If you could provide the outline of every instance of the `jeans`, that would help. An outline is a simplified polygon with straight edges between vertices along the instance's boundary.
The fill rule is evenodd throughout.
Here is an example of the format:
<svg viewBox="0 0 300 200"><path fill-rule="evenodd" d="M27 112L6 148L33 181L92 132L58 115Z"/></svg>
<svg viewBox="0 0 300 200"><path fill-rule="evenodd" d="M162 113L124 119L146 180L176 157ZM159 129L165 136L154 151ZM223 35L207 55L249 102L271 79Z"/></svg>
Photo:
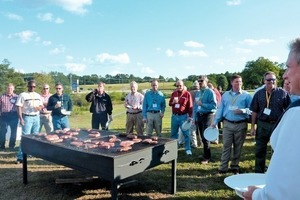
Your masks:
<svg viewBox="0 0 300 200"><path fill-rule="evenodd" d="M61 130L65 128L70 128L69 124L69 120L67 116L62 115L62 116L57 115L53 115L52 118L53 125L54 131L57 130Z"/></svg>
<svg viewBox="0 0 300 200"><path fill-rule="evenodd" d="M186 121L188 117L187 114L183 115L176 115L172 114L171 121L171 138L179 140L178 139L178 132L179 128L180 128L183 134L185 143L185 150L191 150L190 143L190 138L189 133L190 133L189 129L184 131L181 128L182 124Z"/></svg>
<svg viewBox="0 0 300 200"><path fill-rule="evenodd" d="M9 148L14 148L15 146L17 130L18 122L18 117L16 112L11 112L7 113L2 113L2 115L0 118L0 128L1 126L0 133L0 148L5 148L6 135L8 126L10 127L11 133L10 139L9 142Z"/></svg>
<svg viewBox="0 0 300 200"><path fill-rule="evenodd" d="M40 117L39 115L35 116L27 116L23 115L24 122L24 126L22 126L22 135L37 134L39 133L40 123ZM22 140L21 139L19 149L17 155L17 159L19 160L23 160L23 153L21 147Z"/></svg>

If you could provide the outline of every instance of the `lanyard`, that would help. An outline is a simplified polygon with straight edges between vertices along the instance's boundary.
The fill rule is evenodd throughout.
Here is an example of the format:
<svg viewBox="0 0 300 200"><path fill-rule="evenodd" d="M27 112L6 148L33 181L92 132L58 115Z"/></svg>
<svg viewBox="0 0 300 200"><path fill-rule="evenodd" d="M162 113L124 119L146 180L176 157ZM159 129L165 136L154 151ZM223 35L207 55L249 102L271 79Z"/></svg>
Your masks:
<svg viewBox="0 0 300 200"><path fill-rule="evenodd" d="M270 101L272 93L269 95L266 89L266 98L267 104L267 108L269 108Z"/></svg>
<svg viewBox="0 0 300 200"><path fill-rule="evenodd" d="M234 105L236 101L241 94L241 93L234 98L233 97L231 91L230 94L232 101L232 105Z"/></svg>

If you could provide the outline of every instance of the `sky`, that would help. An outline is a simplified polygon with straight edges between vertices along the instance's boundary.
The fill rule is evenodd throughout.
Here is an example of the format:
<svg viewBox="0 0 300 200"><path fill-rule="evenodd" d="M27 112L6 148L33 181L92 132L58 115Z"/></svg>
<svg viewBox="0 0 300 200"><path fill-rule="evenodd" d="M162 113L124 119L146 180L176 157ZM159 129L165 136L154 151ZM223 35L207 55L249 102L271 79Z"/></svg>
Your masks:
<svg viewBox="0 0 300 200"><path fill-rule="evenodd" d="M53 71L61 72L66 75L70 73L81 76L95 74L104 77L108 74L114 76L118 74L131 74L141 78L148 76L156 78L160 75L166 78L186 78L190 75L207 75L212 73L241 72L244 68L247 62L263 57L275 62L284 63L287 58L289 42L299 36L300 0L0 0L0 62L6 59L10 61L10 67L23 73L30 73L34 72L45 73Z"/></svg>

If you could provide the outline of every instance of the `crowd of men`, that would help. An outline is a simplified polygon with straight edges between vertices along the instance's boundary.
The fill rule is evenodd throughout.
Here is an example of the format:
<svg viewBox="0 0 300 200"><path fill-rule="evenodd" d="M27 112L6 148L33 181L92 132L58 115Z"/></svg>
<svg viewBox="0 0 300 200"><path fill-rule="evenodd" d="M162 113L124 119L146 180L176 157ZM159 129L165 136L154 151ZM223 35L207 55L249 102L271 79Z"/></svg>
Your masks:
<svg viewBox="0 0 300 200"><path fill-rule="evenodd" d="M251 134L256 135L255 162L255 172L264 174L266 167L266 158L267 144L269 140L275 123L290 103L290 97L288 91L276 86L276 76L274 72L265 72L264 77L265 84L252 96L242 89L242 77L234 74L231 80L231 89L223 93L215 88L206 75L200 75L193 85L192 89L188 91L182 80L176 81L176 88L171 95L168 103L172 110L171 123L171 132L170 137L178 140L178 144L184 144L186 155L192 155L192 148L196 148L201 145L203 146L203 155L199 156L201 165L211 162L211 152L210 145L219 141L208 141L204 136L204 131L209 127L218 128L223 123L222 135L223 149L221 160L221 165L218 172L222 174L230 171L236 174L239 173L239 162L247 132L249 117L251 117ZM36 85L35 81L29 81L27 86L29 90L18 95L14 94L14 84L8 84L6 92L0 97L1 119L0 148L5 150L5 137L8 127L12 128L9 143L9 148L13 149L15 146L18 121L22 127L22 135L41 133L43 125L47 133L61 129L70 128L67 111L72 111L72 102L70 96L63 92L63 85L59 83L55 85L56 93L51 95L49 84L43 84L41 95L35 91ZM157 136L162 137L162 122L166 107L165 95L159 90L159 80L153 80L150 89L143 94L138 91L138 85L134 80L130 84L130 92L125 96L124 105L126 112L126 133L152 136L155 132ZM90 110L92 114L91 127L97 129L108 130L109 123L113 120L112 116L113 106L111 98L105 91L105 83L99 81L98 88L86 94L86 100L91 103ZM22 151L19 146L17 162L22 163ZM183 129L182 126L186 122L191 123L190 129ZM233 154L229 169L229 164L232 148Z"/></svg>

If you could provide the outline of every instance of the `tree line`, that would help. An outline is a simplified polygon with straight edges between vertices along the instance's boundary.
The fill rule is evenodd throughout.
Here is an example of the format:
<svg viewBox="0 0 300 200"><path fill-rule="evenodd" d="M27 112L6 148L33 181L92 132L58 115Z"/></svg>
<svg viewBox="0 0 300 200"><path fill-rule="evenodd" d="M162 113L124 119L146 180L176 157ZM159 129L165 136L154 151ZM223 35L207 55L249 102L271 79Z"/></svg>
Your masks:
<svg viewBox="0 0 300 200"><path fill-rule="evenodd" d="M70 92L72 89L72 84L79 81L79 85L94 85L101 81L110 84L118 84L129 83L132 81L136 81L137 83L150 82L154 79L157 79L161 82L175 82L179 79L177 77L171 78L166 78L161 75L158 77L152 77L146 76L142 78L135 76L132 74L123 74L111 75L107 74L104 76L95 74L79 76L71 73L66 75L57 71L46 73L21 73L10 67L10 62L5 58L0 65L0 92L3 93L6 89L6 85L9 83L13 83L16 87L16 92L18 93L26 90L26 82L33 79L39 84L47 83L53 85L58 82L62 83L65 87L65 92ZM230 79L233 74L238 74L242 76L243 80L243 88L247 90L254 89L262 85L263 83L263 74L268 71L274 71L278 79L277 85L282 86L282 80L281 78L284 72L285 63L281 63L273 62L263 57L259 57L257 60L249 61L246 64L244 68L241 72L235 72L231 73L227 71L225 73L215 74L207 74L210 82L216 87L221 86L225 90L230 89ZM188 88L192 87L193 82L198 79L199 74L195 75L191 75L183 79L183 80Z"/></svg>

